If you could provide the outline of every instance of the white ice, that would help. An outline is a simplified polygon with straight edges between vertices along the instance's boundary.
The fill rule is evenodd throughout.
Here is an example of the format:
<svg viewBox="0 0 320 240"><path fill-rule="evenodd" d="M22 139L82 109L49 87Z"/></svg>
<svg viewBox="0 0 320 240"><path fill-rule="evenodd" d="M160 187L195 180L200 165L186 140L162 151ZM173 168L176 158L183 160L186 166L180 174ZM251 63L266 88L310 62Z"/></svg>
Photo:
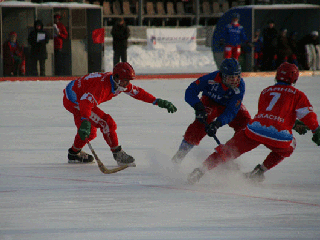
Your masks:
<svg viewBox="0 0 320 240"><path fill-rule="evenodd" d="M183 240L236 239L320 239L320 165L319 148L312 141L310 132L303 136L294 133L298 144L295 152L276 167L265 174L266 180L260 184L253 184L245 181L239 172L227 170L222 167L213 170L205 175L198 184L191 186L186 184L186 176L210 154L217 145L212 138L206 137L187 157L182 163L180 169L175 169L170 160L176 151L187 127L194 120L194 111L184 101L184 90L194 79L166 80L137 80L132 82L158 97L172 101L179 108L175 114L169 114L164 110L122 94L108 102L100 105L101 109L110 114L118 124L118 134L121 145L125 151L135 157L137 166L108 176L100 172L96 163L84 165L67 164L67 150L72 144L76 129L73 123L73 116L62 107L62 91L67 83L66 81L50 82L2 82L0 90L1 97L0 108L0 199L0 240L42 240L46 239L63 240L75 239L80 240L154 240L179 239ZM273 84L273 78L245 78L247 88L244 102L252 116L256 112L259 93L264 87ZM318 77L300 77L296 87L305 92L313 104L316 113L320 115L320 105L319 96L320 82ZM236 160L243 172L250 171L270 153L263 145ZM115 167L115 162L99 131L97 138L92 141L92 146L107 167ZM217 136L223 144L234 133L227 125L218 130ZM83 150L90 152L87 146Z"/></svg>

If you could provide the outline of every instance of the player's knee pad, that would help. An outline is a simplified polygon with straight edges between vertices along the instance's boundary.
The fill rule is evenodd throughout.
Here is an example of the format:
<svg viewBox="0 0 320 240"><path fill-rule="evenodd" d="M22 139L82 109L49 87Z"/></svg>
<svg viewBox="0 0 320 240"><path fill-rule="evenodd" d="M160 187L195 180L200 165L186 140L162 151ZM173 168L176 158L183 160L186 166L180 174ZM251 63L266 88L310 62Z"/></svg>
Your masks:
<svg viewBox="0 0 320 240"><path fill-rule="evenodd" d="M104 114L102 118L98 123L102 133L105 134L115 132L117 128L117 124L116 123L113 119L109 114Z"/></svg>

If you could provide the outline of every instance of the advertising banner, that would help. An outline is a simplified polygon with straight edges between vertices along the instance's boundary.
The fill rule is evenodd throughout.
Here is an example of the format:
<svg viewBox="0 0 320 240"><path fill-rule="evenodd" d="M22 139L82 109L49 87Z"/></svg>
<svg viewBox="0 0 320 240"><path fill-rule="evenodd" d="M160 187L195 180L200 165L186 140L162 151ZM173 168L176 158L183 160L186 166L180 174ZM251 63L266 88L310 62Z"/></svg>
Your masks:
<svg viewBox="0 0 320 240"><path fill-rule="evenodd" d="M151 28L147 30L147 44L149 49L164 49L168 51L196 51L196 35L197 33L196 28L183 28L179 29L157 28Z"/></svg>

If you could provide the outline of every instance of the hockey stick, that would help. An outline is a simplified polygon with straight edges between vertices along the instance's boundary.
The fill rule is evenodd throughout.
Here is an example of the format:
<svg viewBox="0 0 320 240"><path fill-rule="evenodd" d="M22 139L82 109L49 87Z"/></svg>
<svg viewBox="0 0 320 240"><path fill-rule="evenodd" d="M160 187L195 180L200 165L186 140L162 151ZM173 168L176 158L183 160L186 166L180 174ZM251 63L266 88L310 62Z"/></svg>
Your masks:
<svg viewBox="0 0 320 240"><path fill-rule="evenodd" d="M212 136L218 145L222 144L221 143L215 134Z"/></svg>
<svg viewBox="0 0 320 240"><path fill-rule="evenodd" d="M94 150L89 142L87 142L87 144L91 151L94 156L94 157L98 164L98 166L101 172L105 174L110 174L115 173L122 170L126 169L128 166L129 165L125 165L121 166L111 169L106 168L99 158L98 157Z"/></svg>
<svg viewBox="0 0 320 240"><path fill-rule="evenodd" d="M217 137L215 133L213 136L212 136L218 145L222 144L221 143ZM205 124L205 128L209 127L209 125L206 121Z"/></svg>

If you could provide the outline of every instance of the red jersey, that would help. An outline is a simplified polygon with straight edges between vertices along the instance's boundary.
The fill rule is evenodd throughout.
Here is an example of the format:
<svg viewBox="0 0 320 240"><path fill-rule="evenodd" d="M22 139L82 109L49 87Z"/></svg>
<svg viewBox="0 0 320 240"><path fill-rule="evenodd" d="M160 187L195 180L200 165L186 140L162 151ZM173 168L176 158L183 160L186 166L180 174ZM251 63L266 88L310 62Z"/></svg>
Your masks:
<svg viewBox="0 0 320 240"><path fill-rule="evenodd" d="M293 139L292 128L297 118L304 122L313 132L319 125L316 114L313 111L313 109L307 97L304 93L292 86L280 83L277 83L276 85L268 87L261 92L258 105L258 112L248 125L245 131L247 136L264 144L280 148L284 148L289 147Z"/></svg>
<svg viewBox="0 0 320 240"><path fill-rule="evenodd" d="M54 49L62 49L63 45L63 40L68 38L68 33L64 25L60 22L57 23L57 27L59 31L59 33L54 38Z"/></svg>
<svg viewBox="0 0 320 240"><path fill-rule="evenodd" d="M82 118L88 118L91 114L91 109L102 103L110 100L114 97L120 94L122 91L116 90L115 84L113 80L111 72L98 72L96 73L91 73L70 82L64 90L67 98L71 101L79 106L80 112ZM125 91L123 92L136 99L146 102L151 103L155 103L156 99L154 96L142 89L129 83Z"/></svg>

